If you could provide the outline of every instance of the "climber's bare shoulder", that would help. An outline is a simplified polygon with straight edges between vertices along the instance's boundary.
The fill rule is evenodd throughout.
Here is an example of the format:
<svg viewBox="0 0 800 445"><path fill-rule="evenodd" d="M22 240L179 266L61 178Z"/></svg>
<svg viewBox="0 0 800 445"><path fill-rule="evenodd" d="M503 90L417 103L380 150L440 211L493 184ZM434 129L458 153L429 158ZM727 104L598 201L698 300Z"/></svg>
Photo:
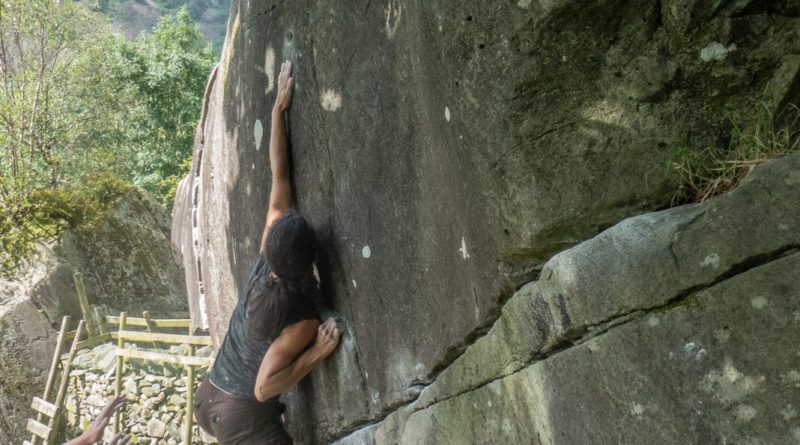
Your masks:
<svg viewBox="0 0 800 445"><path fill-rule="evenodd" d="M269 230L273 223L279 219L284 215L285 209L277 208L279 207L269 206L264 229L263 231L259 254L264 252L266 245L266 241L268 234Z"/></svg>

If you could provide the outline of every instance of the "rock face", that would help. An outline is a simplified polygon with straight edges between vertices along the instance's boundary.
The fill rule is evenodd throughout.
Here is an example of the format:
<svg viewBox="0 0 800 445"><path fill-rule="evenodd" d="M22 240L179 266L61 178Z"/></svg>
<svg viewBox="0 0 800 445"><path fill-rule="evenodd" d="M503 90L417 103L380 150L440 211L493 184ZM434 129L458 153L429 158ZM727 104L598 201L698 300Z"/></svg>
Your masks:
<svg viewBox="0 0 800 445"><path fill-rule="evenodd" d="M493 438L503 437L508 443L570 444L582 443L790 443L798 438L796 399L800 391L800 355L795 340L800 333L800 285L796 278L800 265L800 153L755 170L741 188L706 203L632 217L546 262L540 280L527 284L508 301L491 329L437 376L416 401L393 412L386 419L341 440L340 444L494 443Z"/></svg>
<svg viewBox="0 0 800 445"><path fill-rule="evenodd" d="M326 443L371 424L356 434L365 440L388 436L387 425L434 394L434 387L462 384L466 392L532 360L487 361L460 372L451 362L463 352L479 356L477 338L506 322L504 304L524 284L536 279L543 265L555 254L592 237L629 216L666 207L677 182L668 164L677 145L689 139L696 146L724 142L730 126L720 124L729 111L737 122L746 122L768 83L771 105L785 104L800 93L797 8L742 0L714 6L690 0L632 1L407 2L392 0L381 2L233 2L222 61L209 80L191 174L181 183L174 210L173 245L186 274L193 321L208 326L217 344L222 339L239 290L253 266L263 228L269 189L269 117L281 60L295 62L295 94L289 116L295 205L312 223L325 244L319 263L330 314L343 316L347 330L337 353L289 396L288 426L301 443ZM610 291L606 300L591 300L581 307L540 301L541 332L509 331L504 343L524 345L533 358L563 348L568 338L623 315L630 309L644 310L677 298L694 275L681 273L657 279L679 289L663 298L640 292L635 305ZM429 410L414 412L420 436L403 436L399 425L393 440L424 443L436 434L422 427L445 422L434 417L435 397ZM589 287L601 285L588 277L604 278L600 250L581 272ZM718 248L719 270L729 270L731 257ZM563 286L580 284L577 272L563 278ZM487 353L500 354L511 346L485 345ZM520 424L494 434L523 434ZM464 372L450 383L442 378L447 373ZM569 326L559 317L576 310ZM543 346L529 343L526 336L536 334Z"/></svg>
<svg viewBox="0 0 800 445"><path fill-rule="evenodd" d="M65 232L55 241L40 245L34 256L12 276L0 279L0 413L0 438L19 444L26 437L25 420L33 412L28 408L34 395L41 396L54 350L62 315L70 315L76 321L82 317L72 273L79 271L83 274L89 304L103 306L109 314L125 310L133 315L147 309L154 317L185 317L187 309L184 280L180 270L174 263L168 239L170 220L167 211L142 189L132 188L113 207L109 215L90 228ZM76 328L74 321L71 330Z"/></svg>

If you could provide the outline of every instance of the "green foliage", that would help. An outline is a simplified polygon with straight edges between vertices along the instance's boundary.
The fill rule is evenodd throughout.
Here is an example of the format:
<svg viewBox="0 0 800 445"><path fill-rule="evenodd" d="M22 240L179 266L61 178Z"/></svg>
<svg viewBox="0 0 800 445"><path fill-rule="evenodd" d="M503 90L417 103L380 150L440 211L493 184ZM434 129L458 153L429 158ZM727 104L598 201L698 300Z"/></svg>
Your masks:
<svg viewBox="0 0 800 445"><path fill-rule="evenodd" d="M681 185L673 197L673 206L691 202L701 202L709 198L731 190L755 167L800 149L800 108L791 104L779 114L769 103L767 92L764 96L758 103L754 121L748 125L742 125L729 118L732 125L730 141L727 147L710 146L699 149L684 141L678 145L673 166L680 175Z"/></svg>
<svg viewBox="0 0 800 445"><path fill-rule="evenodd" d="M37 239L55 236L66 227L80 228L92 224L127 187L120 179L140 185L152 192L162 203L170 206L178 181L189 170L195 128L198 120L206 79L215 61L210 44L203 39L185 7L172 16L162 18L152 34L142 34L134 43L113 35L101 21L79 2L52 0L6 0L0 10L0 185L0 268L8 273L28 254ZM99 9L110 4L103 1L89 4Z"/></svg>
<svg viewBox="0 0 800 445"><path fill-rule="evenodd" d="M216 60L211 46L198 31L185 6L176 15L162 18L152 34L143 34L133 43L120 38L115 40L113 45L111 73L113 81L120 87L123 96L132 98L124 104L125 115L120 117L124 123L118 130L115 139L119 144L117 152L130 166L129 179L155 194L161 202L169 205L172 182L164 180L186 173L183 162L191 156L194 133L198 119L207 77Z"/></svg>
<svg viewBox="0 0 800 445"><path fill-rule="evenodd" d="M58 236L65 229L81 230L90 227L107 216L111 208L132 186L112 176L99 174L89 176L77 187L73 188L37 190L30 195L23 212L0 212L0 270L7 275L30 253L37 239L51 239Z"/></svg>

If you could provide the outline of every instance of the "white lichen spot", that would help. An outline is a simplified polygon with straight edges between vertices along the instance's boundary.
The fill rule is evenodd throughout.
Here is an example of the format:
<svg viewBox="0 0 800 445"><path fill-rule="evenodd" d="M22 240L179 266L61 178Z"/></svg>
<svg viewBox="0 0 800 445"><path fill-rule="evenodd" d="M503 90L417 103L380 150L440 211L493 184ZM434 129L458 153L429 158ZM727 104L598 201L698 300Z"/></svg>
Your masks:
<svg viewBox="0 0 800 445"><path fill-rule="evenodd" d="M252 167L252 169L255 170L255 165L253 162Z"/></svg>
<svg viewBox="0 0 800 445"><path fill-rule="evenodd" d="M371 256L371 250L369 246L367 245L365 245L362 249L362 254L363 258L370 258Z"/></svg>
<svg viewBox="0 0 800 445"><path fill-rule="evenodd" d="M387 36L390 40L393 39L397 32L402 14L402 6L399 0L391 0L384 11L385 13L385 31Z"/></svg>
<svg viewBox="0 0 800 445"><path fill-rule="evenodd" d="M715 339L718 343L725 343L729 340L730 336L730 332L728 330L724 329L716 329L713 334Z"/></svg>
<svg viewBox="0 0 800 445"><path fill-rule="evenodd" d="M420 363L417 363L415 366L415 370L418 372L422 372L425 368L424 364Z"/></svg>
<svg viewBox="0 0 800 445"><path fill-rule="evenodd" d="M449 122L450 120L450 111L448 107L445 107L444 113L446 121Z"/></svg>
<svg viewBox="0 0 800 445"><path fill-rule="evenodd" d="M688 354L692 354L696 346L694 342L689 342L684 345L684 351Z"/></svg>
<svg viewBox="0 0 800 445"><path fill-rule="evenodd" d="M488 407L492 408L491 407L493 406L491 401L490 400L488 401L487 402Z"/></svg>
<svg viewBox="0 0 800 445"><path fill-rule="evenodd" d="M768 301L765 297L759 296L758 296L751 299L751 305L755 308L759 310L763 309L768 303Z"/></svg>
<svg viewBox="0 0 800 445"><path fill-rule="evenodd" d="M332 112L338 110L341 106L342 100L340 95L334 91L330 89L326 89L322 94L320 98L320 102L323 109Z"/></svg>
<svg viewBox="0 0 800 445"><path fill-rule="evenodd" d="M267 87L265 93L270 93L274 89L275 83L275 53L274 49L270 45L267 49L265 60L265 73L267 77Z"/></svg>
<svg viewBox="0 0 800 445"><path fill-rule="evenodd" d="M377 391L373 391L371 395L371 400L373 404L377 404L377 401L378 403L380 397L380 393Z"/></svg>
<svg viewBox="0 0 800 445"><path fill-rule="evenodd" d="M708 255L704 258L703 262L700 263L701 266L710 266L714 269L720 268L719 267L721 259L719 255L715 253Z"/></svg>
<svg viewBox="0 0 800 445"><path fill-rule="evenodd" d="M458 250L460 251L462 255L462 259L466 260L466 259L470 258L469 254L468 253L465 241L465 239L462 235L461 242L461 248Z"/></svg>
<svg viewBox="0 0 800 445"><path fill-rule="evenodd" d="M246 187L246 195L250 196L251 194L252 188L251 184L247 184Z"/></svg>
<svg viewBox="0 0 800 445"><path fill-rule="evenodd" d="M352 282L354 288L357 288L357 284L356 280L353 279Z"/></svg>
<svg viewBox="0 0 800 445"><path fill-rule="evenodd" d="M713 60L720 61L724 60L730 52L734 51L738 48L733 43L726 47L720 43L715 41L716 42L712 42L700 51L700 58L705 62L709 62Z"/></svg>
<svg viewBox="0 0 800 445"><path fill-rule="evenodd" d="M636 402L634 402L631 409L631 414L640 418L643 416L644 411L644 407L640 404Z"/></svg>
<svg viewBox="0 0 800 445"><path fill-rule="evenodd" d="M800 443L800 427L795 427L791 429L791 432L793 437L796 442Z"/></svg>
<svg viewBox="0 0 800 445"><path fill-rule="evenodd" d="M251 245L252 241L250 237L245 237L244 243L246 248L249 248Z"/></svg>
<svg viewBox="0 0 800 445"><path fill-rule="evenodd" d="M743 404L736 407L733 412L736 421L741 422L748 422L756 417L757 411L754 407L749 405Z"/></svg>
<svg viewBox="0 0 800 445"><path fill-rule="evenodd" d="M798 413L796 409L791 405L793 404L787 404L786 408L780 411L780 413L783 417L785 421L789 421L796 417L797 417Z"/></svg>
<svg viewBox="0 0 800 445"><path fill-rule="evenodd" d="M529 6L532 0L520 0L517 2L517 6L521 8L527 9Z"/></svg>
<svg viewBox="0 0 800 445"><path fill-rule="evenodd" d="M650 327L654 327L659 325L660 323L660 317L656 315L651 315L648 319L648 324Z"/></svg>
<svg viewBox="0 0 800 445"><path fill-rule="evenodd" d="M504 433L508 433L507 434L511 432L513 427L512 426L510 421L508 418L504 418L502 425L502 429Z"/></svg>
<svg viewBox="0 0 800 445"><path fill-rule="evenodd" d="M789 230L789 225L781 223L781 224L778 225L778 229L784 231Z"/></svg>
<svg viewBox="0 0 800 445"><path fill-rule="evenodd" d="M263 131L263 127L261 121L257 118L254 125L254 139L257 152L258 151L262 142Z"/></svg>
<svg viewBox="0 0 800 445"><path fill-rule="evenodd" d="M703 360L707 357L708 353L708 351L704 348L703 348L699 350L695 356L695 360L699 361Z"/></svg>
<svg viewBox="0 0 800 445"><path fill-rule="evenodd" d="M698 385L699 389L714 396L718 401L725 405L731 406L732 404L742 400L756 391L765 381L765 376L746 376L736 369L730 360L727 360L721 372L715 369L713 369L706 374Z"/></svg>
<svg viewBox="0 0 800 445"><path fill-rule="evenodd" d="M566 55L562 55L562 59L561 57L562 64L563 63L567 61L567 57Z"/></svg>

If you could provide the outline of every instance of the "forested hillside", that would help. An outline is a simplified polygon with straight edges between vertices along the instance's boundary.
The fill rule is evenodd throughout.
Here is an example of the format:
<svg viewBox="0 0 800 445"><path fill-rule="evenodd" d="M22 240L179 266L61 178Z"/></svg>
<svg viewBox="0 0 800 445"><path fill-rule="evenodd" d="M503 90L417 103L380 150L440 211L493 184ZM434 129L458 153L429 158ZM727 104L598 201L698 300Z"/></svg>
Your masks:
<svg viewBox="0 0 800 445"><path fill-rule="evenodd" d="M96 10L112 19L114 28L130 39L134 39L142 31L150 32L161 16L177 13L180 8L185 6L193 20L197 23L200 31L205 38L213 42L215 52L219 52L223 43L230 6L230 0L97 0Z"/></svg>

